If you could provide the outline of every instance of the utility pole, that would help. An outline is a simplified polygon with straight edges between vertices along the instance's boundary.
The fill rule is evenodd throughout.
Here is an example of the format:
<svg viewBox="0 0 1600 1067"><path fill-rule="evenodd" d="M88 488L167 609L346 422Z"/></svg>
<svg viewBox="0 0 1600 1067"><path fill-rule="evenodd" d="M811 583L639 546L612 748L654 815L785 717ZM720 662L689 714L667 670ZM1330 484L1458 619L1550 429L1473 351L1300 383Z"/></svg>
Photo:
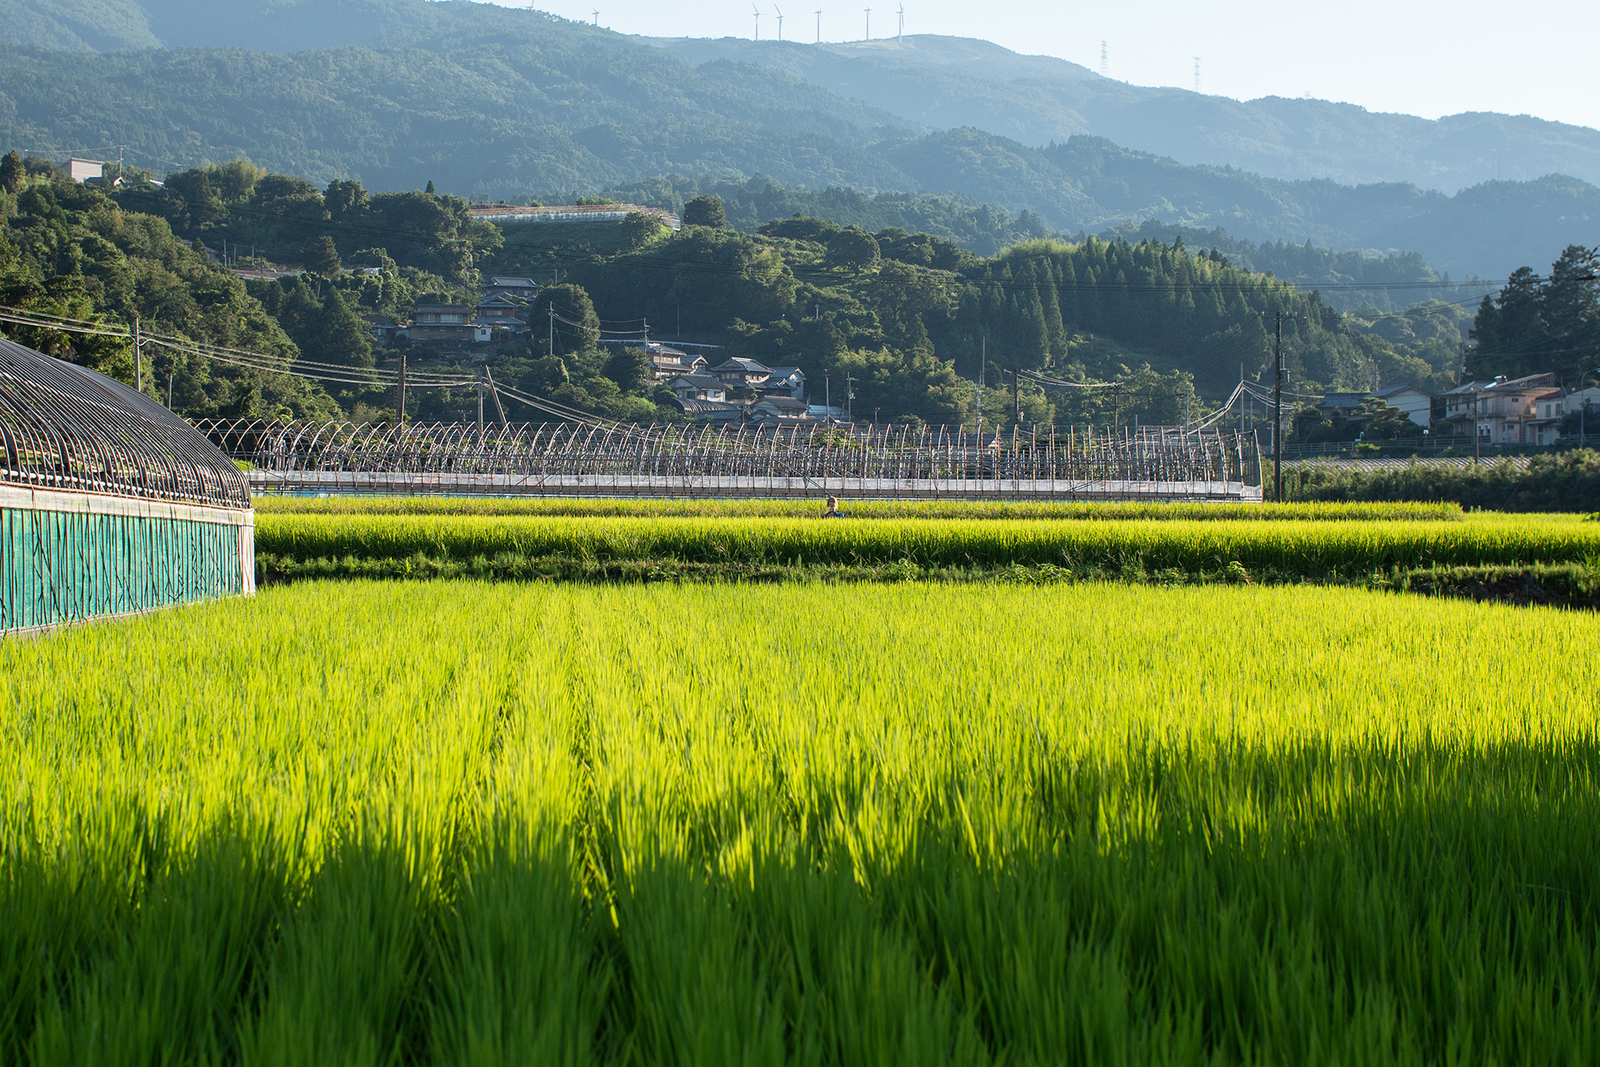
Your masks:
<svg viewBox="0 0 1600 1067"><path fill-rule="evenodd" d="M847 392L846 396L847 404L847 417L853 426L853 401L855 397L853 390L854 377L847 372L846 378L847 384Z"/></svg>
<svg viewBox="0 0 1600 1067"><path fill-rule="evenodd" d="M503 427L509 427L509 423L496 387L493 382L491 371L486 364L484 368L484 374L487 380L489 389L498 415Z"/></svg>
<svg viewBox="0 0 1600 1067"><path fill-rule="evenodd" d="M1275 373L1273 441L1275 472L1275 501L1281 504L1283 500L1282 477L1282 406L1283 362L1281 346L1281 331L1282 315L1281 311L1275 314Z"/></svg>
<svg viewBox="0 0 1600 1067"><path fill-rule="evenodd" d="M986 364L986 336L981 341L981 353L979 373L975 391L977 419L976 429L980 438L983 418L982 403L982 396Z"/></svg>
<svg viewBox="0 0 1600 1067"><path fill-rule="evenodd" d="M404 427L406 416L406 382L407 360L406 355L403 350L400 356L400 365L397 383L397 421L399 426Z"/></svg>
<svg viewBox="0 0 1600 1067"><path fill-rule="evenodd" d="M133 340L135 364L135 380L134 385L136 390L142 392L142 344L139 318L136 314L133 329Z"/></svg>
<svg viewBox="0 0 1600 1067"><path fill-rule="evenodd" d="M1480 406L1481 396L1479 390L1473 389L1473 396L1474 412L1473 421L1474 441L1475 445L1474 458L1475 465L1481 462L1481 428L1478 423L1480 416Z"/></svg>
<svg viewBox="0 0 1600 1067"><path fill-rule="evenodd" d="M1022 420L1020 405L1020 386L1018 372L1015 368L1010 371L1013 378L1013 400L1014 416L1016 425L1020 427Z"/></svg>
<svg viewBox="0 0 1600 1067"><path fill-rule="evenodd" d="M553 346L554 326L554 309L552 303L549 308L549 355L554 356Z"/></svg>

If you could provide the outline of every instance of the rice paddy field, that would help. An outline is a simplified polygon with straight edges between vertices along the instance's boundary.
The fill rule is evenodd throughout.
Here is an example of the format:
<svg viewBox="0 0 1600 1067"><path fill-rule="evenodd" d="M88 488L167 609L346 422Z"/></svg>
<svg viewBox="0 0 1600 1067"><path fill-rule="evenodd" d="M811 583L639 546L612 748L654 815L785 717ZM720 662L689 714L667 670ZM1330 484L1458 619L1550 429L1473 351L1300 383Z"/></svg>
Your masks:
<svg viewBox="0 0 1600 1067"><path fill-rule="evenodd" d="M1593 613L1457 603L1330 587L634 584L307 581L232 600L0 646L0 1062L25 1064L958 1064L1579 1063L1600 1058L1600 750L1595 711L1600 623ZM1429 525L1473 532L1494 551L1592 551L1593 537L1565 519L1502 527L1468 518ZM1420 544L1406 522L1333 524L1366 545ZM1170 526L1183 541L1252 545L1240 522ZM905 543L945 552L936 534L893 534Z"/></svg>
<svg viewBox="0 0 1600 1067"><path fill-rule="evenodd" d="M899 562L925 567L1050 566L1065 569L1138 567L1197 573L1236 565L1309 577L1345 577L1396 567L1581 563L1600 567L1600 524L1575 515L1515 516L1461 513L1453 507L1424 518L1407 508L1362 510L1299 508L1287 505L1287 517L1252 517L1250 510L1208 512L1204 518L1181 506L1151 516L1119 517L1117 511L1054 519L889 517L828 520L777 515L737 516L374 513L362 511L265 512L257 517L256 551L267 561L402 560L412 557L515 560L548 557L606 561L764 564L789 567Z"/></svg>

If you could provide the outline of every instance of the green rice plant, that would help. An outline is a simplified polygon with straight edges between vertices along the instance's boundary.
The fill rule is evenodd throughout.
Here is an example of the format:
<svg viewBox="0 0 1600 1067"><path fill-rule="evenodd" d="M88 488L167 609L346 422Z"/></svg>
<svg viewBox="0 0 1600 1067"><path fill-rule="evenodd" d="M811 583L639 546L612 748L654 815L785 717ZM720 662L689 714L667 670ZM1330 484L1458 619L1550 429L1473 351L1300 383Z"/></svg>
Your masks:
<svg viewBox="0 0 1600 1067"><path fill-rule="evenodd" d="M1211 521L1063 520L1047 523L1012 520L856 520L848 522L773 518L741 519L291 515L259 516L256 547L266 557L300 560L353 558L398 560L417 555L455 559L558 556L601 561L679 560L688 562L791 565L895 563L902 560L923 567L1041 565L1078 569L1133 566L1143 570L1178 569L1187 572L1224 569L1230 564L1319 577L1347 577L1395 567L1454 566L1581 561L1600 552L1600 529L1574 520L1524 522L1303 521Z"/></svg>
<svg viewBox="0 0 1600 1067"><path fill-rule="evenodd" d="M1464 515L1456 503L1357 503L1327 502L1242 505L1217 503L963 500L846 500L842 506L846 515L857 518L985 519L1315 520L1319 521L1456 520ZM548 517L818 517L824 511L823 499L674 499L652 500L576 498L411 497L379 496L295 497L258 495L253 502L260 514L365 515L543 516Z"/></svg>
<svg viewBox="0 0 1600 1067"><path fill-rule="evenodd" d="M701 586L308 582L257 595L0 645L0 1062L721 1064L732 1061L1058 1064L1592 1062L1600 1051L1600 802L1593 617L1578 613L1416 600L1341 588L1040 585Z"/></svg>

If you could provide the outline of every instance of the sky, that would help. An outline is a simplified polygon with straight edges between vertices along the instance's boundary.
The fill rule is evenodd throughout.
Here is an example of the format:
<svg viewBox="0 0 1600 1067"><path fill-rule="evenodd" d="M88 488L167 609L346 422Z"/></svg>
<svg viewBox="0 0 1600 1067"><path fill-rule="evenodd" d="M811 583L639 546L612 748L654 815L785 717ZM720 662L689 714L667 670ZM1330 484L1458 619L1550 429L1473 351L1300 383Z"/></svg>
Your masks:
<svg viewBox="0 0 1600 1067"><path fill-rule="evenodd" d="M1243 99L1304 95L1431 118L1468 111L1496 111L1600 128L1600 80L1593 68L1593 50L1600 41L1600 4L1558 0L1525 4L1463 0L1454 3L1348 0L1338 5L1285 4L1278 0L1148 0L1142 3L1052 4L1021 0L905 0L905 32L982 38L1023 53L1057 56L1101 71L1101 43L1105 41L1106 75L1138 85L1194 88L1195 59L1199 58L1201 92ZM696 37L752 36L756 25L751 0L534 0L535 6L563 17L592 21L625 34ZM868 0L814 0L785 8L784 38L814 41L819 7L823 41L860 40L866 32ZM869 19L873 38L894 33L900 0L876 0ZM777 36L777 9L770 0L758 0L762 39ZM529 4L496 0L514 8Z"/></svg>

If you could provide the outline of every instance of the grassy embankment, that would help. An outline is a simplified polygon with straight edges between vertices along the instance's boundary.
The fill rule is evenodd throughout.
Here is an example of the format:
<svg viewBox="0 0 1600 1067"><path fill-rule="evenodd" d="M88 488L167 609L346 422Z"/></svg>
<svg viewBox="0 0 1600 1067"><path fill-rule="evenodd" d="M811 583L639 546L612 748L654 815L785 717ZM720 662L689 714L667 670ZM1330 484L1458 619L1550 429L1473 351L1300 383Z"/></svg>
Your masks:
<svg viewBox="0 0 1600 1067"><path fill-rule="evenodd" d="M0 1062L49 1064L241 1063L904 1064L1585 1063L1600 1060L1600 804L1593 618L1576 613L1409 602L1352 590L788 585L782 587L313 583L0 647ZM1495 671L1496 656L1537 669Z"/></svg>

